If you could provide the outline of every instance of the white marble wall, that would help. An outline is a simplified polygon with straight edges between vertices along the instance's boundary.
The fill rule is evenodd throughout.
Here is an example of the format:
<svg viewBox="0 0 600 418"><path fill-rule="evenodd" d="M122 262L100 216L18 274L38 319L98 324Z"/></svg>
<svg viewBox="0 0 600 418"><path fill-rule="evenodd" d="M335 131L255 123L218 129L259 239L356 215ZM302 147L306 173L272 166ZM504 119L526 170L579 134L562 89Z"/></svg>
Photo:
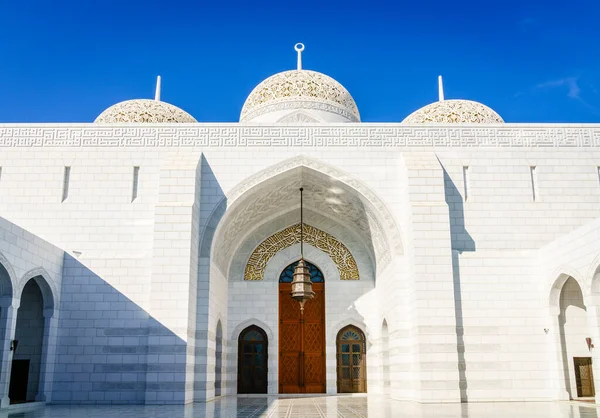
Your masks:
<svg viewBox="0 0 600 418"><path fill-rule="evenodd" d="M214 397L214 359L216 323L223 324L226 393L235 393L237 336L239 327L256 320L272 339L271 349L277 349L276 282L248 283L238 280L248 249L241 243L228 272L211 265L211 240L206 238L219 225L213 209L243 180L287 159L303 155L332 166L380 198L393 217L402 238L402 247L386 268L372 266L372 251L348 225L342 239L356 257L365 280L350 284L351 290L340 301L326 277L328 329L333 336L346 320L358 321L369 339L369 391L383 390L383 351L389 351L390 392L394 397L422 401L556 399L563 397L556 354L556 306L550 296L562 287L555 282L564 275L578 279L587 308L589 333L595 341L598 337L598 290L593 285L600 252L598 214L600 149L584 138L591 137L586 127L570 127L582 139L571 148L559 146L573 136L560 126L512 127L482 131L404 128L364 124L341 127L318 140L323 131L309 133L310 147L291 139L278 148L271 138L261 146L234 146L225 140L238 126L205 128L224 137L187 150L172 142L142 146L155 129L121 131L123 138L139 133L139 146L109 146L7 147L0 154L0 215L30 232L32 244L10 225L0 228L0 250L13 266L15 286L28 269L44 266L60 303L60 331L53 394L54 402L137 403L148 401L144 387L169 371L160 369L148 349L174 346L167 336L156 336L155 344L148 344L148 321L156 307L167 330L185 341L185 395L176 387L160 401L186 402ZM153 248L160 232L168 242L177 222L198 236L197 270L175 271L169 277L197 276L197 289L188 279L188 287L199 297L181 303L161 299L159 291L184 290L162 276ZM169 194L171 203L191 206L188 196L200 196L193 219L177 210L156 214L160 193L161 165L166 161L184 175ZM534 142L510 142L506 148L493 145L501 133L516 137L536 135L553 146L542 149L524 146ZM202 174L177 168L183 158L202 150ZM74 255L62 266L62 260L49 262L58 250L45 248L41 238ZM328 391L335 387L331 338L328 332ZM61 203L64 166L71 166L70 196ZM140 166L138 198L131 202L133 166ZM53 140L82 134L81 127L62 127ZM316 209L308 221L335 229ZM537 168L536 200L531 195L530 166ZM382 348L381 327L384 317L388 325L388 350ZM391 141L385 149L376 136L398 136L404 146ZM285 226L284 214L273 214L264 224ZM270 365L270 391L276 389L276 362ZM469 166L469 195L465 202L463 170ZM186 137L185 126L160 135ZM116 128L106 127L106 136L114 141ZM195 243L190 236L188 259L192 260ZM306 128L295 128L286 135L303 134ZM351 142L367 132L371 140ZM239 241L260 242L256 234ZM262 128L256 128L260 135L271 135ZM193 323L193 332L180 330ZM97 145L106 141L98 132Z"/></svg>
<svg viewBox="0 0 600 418"><path fill-rule="evenodd" d="M34 278L42 293L42 305L37 307L43 310L37 313L41 315L42 348L40 353L38 348L25 349L28 353L19 351L17 358L35 353L39 358L39 371L31 377L29 398L37 400L47 401L51 400L57 359L57 324L60 314L59 303L61 299L62 272L64 252L4 218L0 217L0 262L3 268L0 278L2 282L0 297L0 336L1 340L0 351L0 408L9 405L8 395L10 378L10 366L15 352L10 349L11 341L16 339L16 331L19 308L26 284ZM28 306L25 305L19 322L22 324L31 318ZM25 336L25 345L27 346L27 330L21 330L19 337Z"/></svg>

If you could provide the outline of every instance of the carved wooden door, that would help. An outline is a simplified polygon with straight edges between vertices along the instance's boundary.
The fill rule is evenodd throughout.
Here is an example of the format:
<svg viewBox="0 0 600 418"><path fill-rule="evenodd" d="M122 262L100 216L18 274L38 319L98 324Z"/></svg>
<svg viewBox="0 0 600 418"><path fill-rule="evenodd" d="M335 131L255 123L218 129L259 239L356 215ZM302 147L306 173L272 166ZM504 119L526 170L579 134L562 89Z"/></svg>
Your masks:
<svg viewBox="0 0 600 418"><path fill-rule="evenodd" d="M280 319L279 332L279 393L325 393L326 388L325 371L325 304L324 285L321 274L321 282L313 283L314 299L306 302L303 315L301 315L299 303L290 297L291 283L283 281L279 285L279 315ZM319 279L314 276L311 270L311 278ZM312 270L310 264L308 269ZM290 266L295 266L296 262Z"/></svg>
<svg viewBox="0 0 600 418"><path fill-rule="evenodd" d="M347 326L338 332L337 341L337 379L338 393L361 393L367 391L366 384L366 343L364 335L361 330L353 326Z"/></svg>
<svg viewBox="0 0 600 418"><path fill-rule="evenodd" d="M575 371L577 390L577 397L595 397L595 392L592 368L592 361L591 357L575 357L574 360Z"/></svg>

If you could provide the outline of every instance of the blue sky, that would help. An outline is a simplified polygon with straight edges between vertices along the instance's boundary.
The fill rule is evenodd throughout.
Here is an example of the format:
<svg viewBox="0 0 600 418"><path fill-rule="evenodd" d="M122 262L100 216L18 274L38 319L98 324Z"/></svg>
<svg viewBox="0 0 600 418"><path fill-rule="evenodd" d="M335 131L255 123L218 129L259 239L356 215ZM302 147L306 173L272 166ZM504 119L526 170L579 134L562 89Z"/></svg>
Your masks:
<svg viewBox="0 0 600 418"><path fill-rule="evenodd" d="M305 43L304 67L326 73L342 83L353 94L364 122L399 121L418 108L437 99L437 74L443 74L446 98L464 98L480 101L495 109L507 122L600 122L600 44L600 1L510 0L501 2L481 1L349 1L306 0L299 2L230 1L44 0L5 1L0 10L0 122L90 122L109 105L132 98L152 98L156 74L163 77L162 99L186 110L199 121L236 122L245 99L255 85L271 74L295 67L294 43Z"/></svg>

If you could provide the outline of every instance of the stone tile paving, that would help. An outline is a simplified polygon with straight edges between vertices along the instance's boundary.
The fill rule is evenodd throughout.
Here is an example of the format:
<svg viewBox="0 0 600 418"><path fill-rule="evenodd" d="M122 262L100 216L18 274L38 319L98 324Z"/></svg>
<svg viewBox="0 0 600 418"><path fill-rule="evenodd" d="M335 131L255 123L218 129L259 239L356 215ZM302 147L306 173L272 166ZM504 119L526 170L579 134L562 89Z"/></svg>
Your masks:
<svg viewBox="0 0 600 418"><path fill-rule="evenodd" d="M573 402L483 403L457 404L425 404L397 401L381 396L317 396L295 397L269 397L265 396L247 397L228 396L209 403L199 403L182 406L68 406L52 405L31 410L0 411L0 418L107 418L111 417L128 418L249 418L265 417L270 418L362 418L366 417L379 418L389 417L408 418L555 418L563 417L582 418L600 418L598 411L594 405Z"/></svg>

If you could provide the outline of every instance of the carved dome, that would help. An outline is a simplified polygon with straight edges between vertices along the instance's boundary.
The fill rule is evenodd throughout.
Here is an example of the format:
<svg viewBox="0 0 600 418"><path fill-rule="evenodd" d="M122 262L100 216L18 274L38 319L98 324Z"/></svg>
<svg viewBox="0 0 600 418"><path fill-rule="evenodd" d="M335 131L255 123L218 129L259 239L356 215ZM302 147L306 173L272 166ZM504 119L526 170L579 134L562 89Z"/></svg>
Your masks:
<svg viewBox="0 0 600 418"><path fill-rule="evenodd" d="M191 115L176 106L157 100L139 99L129 100L118 103L108 108L104 111L96 118L95 123L193 123L197 122Z"/></svg>
<svg viewBox="0 0 600 418"><path fill-rule="evenodd" d="M311 111L318 111L330 113L338 117L332 121L359 122L360 116L355 102L350 94L339 82L324 74L313 71L300 69L278 73L268 78L255 87L246 100L241 112L240 121L251 121L271 112L273 117L261 118L255 121L276 122L299 121L316 122L321 121L319 115ZM309 112L297 112L305 109Z"/></svg>
<svg viewBox="0 0 600 418"><path fill-rule="evenodd" d="M411 124L458 123L473 123L490 124L505 123L501 116L490 108L478 102L467 100L442 100L428 105L417 110L404 119L402 123Z"/></svg>
<svg viewBox="0 0 600 418"><path fill-rule="evenodd" d="M302 54L305 46L301 43L297 43L294 48L298 55L297 69L278 73L268 78L256 86L245 101L240 117L240 122L278 123L353 122L360 122L360 116L355 102L351 95L339 82L328 76L318 72L302 69Z"/></svg>

